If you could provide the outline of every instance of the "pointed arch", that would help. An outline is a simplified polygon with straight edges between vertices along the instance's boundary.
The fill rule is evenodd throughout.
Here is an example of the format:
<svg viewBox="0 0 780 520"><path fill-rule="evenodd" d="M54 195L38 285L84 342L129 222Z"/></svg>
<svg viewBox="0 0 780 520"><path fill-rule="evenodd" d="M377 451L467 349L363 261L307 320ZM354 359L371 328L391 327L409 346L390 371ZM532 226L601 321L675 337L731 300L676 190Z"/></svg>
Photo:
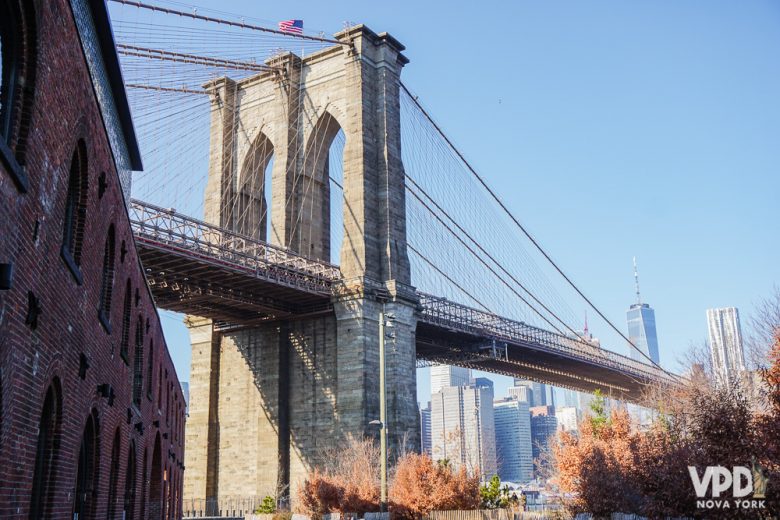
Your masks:
<svg viewBox="0 0 780 520"><path fill-rule="evenodd" d="M260 131L254 140L241 166L236 182L235 190L236 194L232 202L231 213L232 229L237 232L265 242L267 238L267 224L270 220L270 203L271 199L269 177L274 151L273 143L265 133Z"/></svg>
<svg viewBox="0 0 780 520"><path fill-rule="evenodd" d="M37 29L35 8L33 2L19 1L0 1L0 156L4 161L20 192L26 192L29 186L28 179L23 167L26 162L27 139L32 117L32 105L35 92L36 67L37 63Z"/></svg>
<svg viewBox="0 0 780 520"><path fill-rule="evenodd" d="M83 432L78 456L73 509L73 515L78 514L78 518L88 520L94 518L98 487L99 437L99 426L96 409L87 418Z"/></svg>
<svg viewBox="0 0 780 520"><path fill-rule="evenodd" d="M163 503L164 495L162 459L160 436L159 431L155 438L149 480L149 495L148 499L149 507L149 520L163 520Z"/></svg>
<svg viewBox="0 0 780 520"><path fill-rule="evenodd" d="M126 283L122 315L120 346L120 355L126 364L129 364L129 351L128 353L130 330L131 315L132 287L131 280L128 276Z"/></svg>
<svg viewBox="0 0 780 520"><path fill-rule="evenodd" d="M141 487L140 512L140 519L146 520L146 513L147 495L149 483L147 472L148 466L148 448L144 447L142 463L142 469L140 483Z"/></svg>
<svg viewBox="0 0 780 520"><path fill-rule="evenodd" d="M118 518L118 506L117 502L118 494L118 485L120 469L121 439L119 427L117 427L113 440L110 463L109 476L108 514L109 520L114 520Z"/></svg>
<svg viewBox="0 0 780 520"><path fill-rule="evenodd" d="M331 155L337 135L344 135L342 128L335 116L325 109L318 118L306 142L302 171L296 180L294 189L296 197L295 212L291 215L293 232L288 246L306 256L327 261L331 260L332 241L331 224L331 209L332 199L330 178L331 162ZM343 164L343 157L333 158L338 164Z"/></svg>
<svg viewBox="0 0 780 520"><path fill-rule="evenodd" d="M83 281L80 269L87 210L89 178L88 172L87 151L84 139L79 139L71 159L67 192L66 193L65 213L63 221L63 241L61 249L61 256L79 284Z"/></svg>
<svg viewBox="0 0 780 520"><path fill-rule="evenodd" d="M38 436L29 516L30 520L41 520L50 516L53 503L54 486L59 452L59 437L61 432L62 412L62 399L60 382L56 377L47 390L39 422Z"/></svg>
<svg viewBox="0 0 780 520"><path fill-rule="evenodd" d="M139 313L135 330L135 339L132 376L133 400L133 404L140 410L142 398L143 380L143 368L144 360L143 356L144 338L144 321L143 316Z"/></svg>
<svg viewBox="0 0 780 520"><path fill-rule="evenodd" d="M111 334L111 325L110 321L115 265L115 230L113 222L108 229L105 242L101 283L101 288L98 314L100 322L108 333Z"/></svg>
<svg viewBox="0 0 780 520"><path fill-rule="evenodd" d="M123 518L128 519L134 519L135 504L136 498L136 452L135 441L131 441L128 452L128 456L126 468L124 498L123 502L124 512Z"/></svg>

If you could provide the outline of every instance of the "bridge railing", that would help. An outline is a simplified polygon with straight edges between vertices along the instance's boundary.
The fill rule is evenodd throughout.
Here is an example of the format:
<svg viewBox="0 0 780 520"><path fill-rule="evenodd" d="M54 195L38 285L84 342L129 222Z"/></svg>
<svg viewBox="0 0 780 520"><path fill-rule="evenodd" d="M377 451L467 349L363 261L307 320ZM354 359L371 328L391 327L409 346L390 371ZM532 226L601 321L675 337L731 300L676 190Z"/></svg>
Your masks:
<svg viewBox="0 0 780 520"><path fill-rule="evenodd" d="M576 339L535 327L522 322L503 317L450 301L444 298L424 293L419 293L420 302L422 307L421 317L424 322L459 330L509 343L535 345L543 349L597 364L604 365L646 378L658 380L673 380L668 373L659 368L604 349L583 340Z"/></svg>
<svg viewBox="0 0 780 520"><path fill-rule="evenodd" d="M129 209L131 225L136 236L144 241L181 249L191 253L199 254L217 263L223 263L230 267L240 267L293 286L306 286L311 289L329 293L332 282L339 280L341 276L338 266L326 262L310 259L280 247L263 242L178 213L173 210L163 208L137 200L131 200Z"/></svg>

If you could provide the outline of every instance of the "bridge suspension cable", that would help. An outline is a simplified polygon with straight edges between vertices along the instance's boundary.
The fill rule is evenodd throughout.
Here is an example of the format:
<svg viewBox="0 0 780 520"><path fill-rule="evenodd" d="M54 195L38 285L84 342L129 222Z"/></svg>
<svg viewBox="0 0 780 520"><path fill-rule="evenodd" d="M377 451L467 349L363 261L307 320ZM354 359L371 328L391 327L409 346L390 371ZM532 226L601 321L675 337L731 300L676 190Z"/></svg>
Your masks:
<svg viewBox="0 0 780 520"><path fill-rule="evenodd" d="M509 209L502 200L476 170L449 138L419 101L418 97L412 94L406 85L401 81L400 85L403 90L451 149L458 157L479 183L487 192L514 224L549 263L589 306L618 334L636 351L650 363L660 369L665 370L640 349L618 328L602 312L579 288L551 257Z"/></svg>
<svg viewBox="0 0 780 520"><path fill-rule="evenodd" d="M341 45L350 46L350 42L345 42L338 40L315 36L291 33L262 26L201 15L184 11L164 7L132 0L109 0L117 3L167 14L177 15L183 17L215 23L238 28L280 35L303 40L308 40Z"/></svg>

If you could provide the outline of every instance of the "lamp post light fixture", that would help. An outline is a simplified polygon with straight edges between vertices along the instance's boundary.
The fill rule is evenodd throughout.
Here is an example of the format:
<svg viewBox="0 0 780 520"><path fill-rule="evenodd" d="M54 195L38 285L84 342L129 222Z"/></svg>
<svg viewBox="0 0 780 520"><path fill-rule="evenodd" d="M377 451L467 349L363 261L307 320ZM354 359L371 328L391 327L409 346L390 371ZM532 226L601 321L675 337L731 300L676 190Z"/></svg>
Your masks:
<svg viewBox="0 0 780 520"><path fill-rule="evenodd" d="M387 333L386 328L392 327L395 320L395 315L391 314L386 314L383 308L379 315L379 365L380 419L372 421L368 424L378 424L380 427L380 451L381 465L380 472L381 483L380 512L384 514L387 510L387 415L386 390L386 368L385 341L387 336L395 337L393 333Z"/></svg>

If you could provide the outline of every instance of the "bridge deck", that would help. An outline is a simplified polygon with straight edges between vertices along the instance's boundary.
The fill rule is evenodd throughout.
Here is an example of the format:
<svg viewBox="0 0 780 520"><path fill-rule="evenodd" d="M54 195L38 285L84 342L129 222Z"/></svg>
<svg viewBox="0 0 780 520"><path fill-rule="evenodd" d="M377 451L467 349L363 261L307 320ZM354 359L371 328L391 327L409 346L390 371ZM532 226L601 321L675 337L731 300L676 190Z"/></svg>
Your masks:
<svg viewBox="0 0 780 520"><path fill-rule="evenodd" d="M142 262L158 306L164 309L197 315L232 324L251 325L265 320L331 312L331 297L340 277L339 267L307 258L286 250L153 205L133 200L130 207L131 222ZM645 385L651 382L674 383L674 379L662 370L581 341L420 292L420 305L416 339L418 360L464 366L585 391L601 390L616 397L632 401L638 400Z"/></svg>
<svg viewBox="0 0 780 520"><path fill-rule="evenodd" d="M635 401L641 398L642 390L648 383L661 382L672 384L676 381L663 370L579 340L534 327L527 324L482 311L439 297L420 293L421 310L418 317L417 336L417 359L463 366L514 377L524 377L558 386L589 391L599 389L618 398Z"/></svg>
<svg viewBox="0 0 780 520"><path fill-rule="evenodd" d="M286 250L156 206L133 200L130 206L130 219L142 262L158 306L165 309L194 314L218 320L242 323L319 311L329 308L333 282L341 278L338 267L323 262L311 260Z"/></svg>

